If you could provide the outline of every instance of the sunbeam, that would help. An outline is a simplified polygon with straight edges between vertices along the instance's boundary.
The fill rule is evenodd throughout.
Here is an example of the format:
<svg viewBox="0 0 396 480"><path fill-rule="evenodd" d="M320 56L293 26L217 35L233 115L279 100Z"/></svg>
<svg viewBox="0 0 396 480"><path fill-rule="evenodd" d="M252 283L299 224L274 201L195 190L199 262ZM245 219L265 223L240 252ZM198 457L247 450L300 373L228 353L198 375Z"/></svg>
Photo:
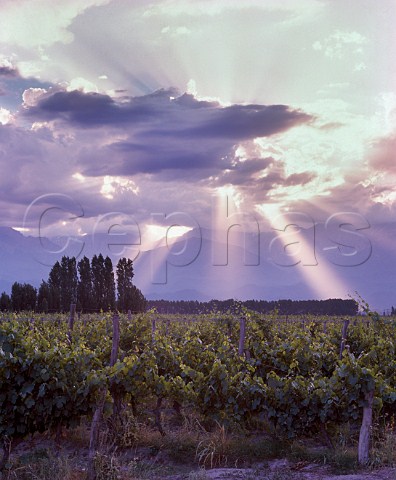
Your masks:
<svg viewBox="0 0 396 480"><path fill-rule="evenodd" d="M307 215L303 213L282 213L279 207L274 206L270 209L271 215L268 215L268 210L264 204L259 209L266 217L277 234L270 245L270 257L275 264L282 267L297 268L302 274L313 293L321 299L332 298L347 298L350 289L341 278L319 253L316 248L315 227L315 222Z"/></svg>

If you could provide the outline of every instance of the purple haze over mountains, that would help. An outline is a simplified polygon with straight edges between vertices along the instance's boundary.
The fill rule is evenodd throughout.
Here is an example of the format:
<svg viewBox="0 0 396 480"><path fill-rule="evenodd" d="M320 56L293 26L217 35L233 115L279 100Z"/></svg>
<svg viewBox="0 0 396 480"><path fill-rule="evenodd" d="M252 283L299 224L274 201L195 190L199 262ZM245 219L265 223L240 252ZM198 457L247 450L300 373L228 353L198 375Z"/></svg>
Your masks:
<svg viewBox="0 0 396 480"><path fill-rule="evenodd" d="M148 299L189 300L202 300L235 298L240 300L251 299L277 300L282 299L306 299L321 298L304 276L304 268L313 269L318 266L280 266L282 258L276 258L276 251L269 249L274 232L260 232L259 251L256 237L251 234L245 238L241 231L230 232L228 250L228 265L213 265L224 262L226 245L226 231L222 241L213 247L213 232L206 229L189 231L169 248L165 245L146 251L141 251L134 261L135 282ZM52 239L25 236L11 228L0 227L0 261L2 268L0 279L0 290L9 292L14 281L31 283L38 288L42 279L47 279L50 268L63 254L80 258L84 255L90 258L95 254L101 253L111 256L114 266L121 256L128 256L128 250L122 252L123 246L109 246L115 239L106 234L87 235L73 240L65 249L65 238L60 237ZM318 264L325 262L348 287L343 297L354 296L356 291L374 308L381 312L396 304L394 285L396 258L392 253L392 243L375 241L379 238L395 238L395 225L387 224L371 228L367 234L372 246L372 253L366 262L356 266L336 266L322 253L328 242L320 230L316 234L315 247ZM309 229L303 232L305 239L312 235ZM123 243L133 243L136 239L128 238ZM333 298L324 294L322 298Z"/></svg>

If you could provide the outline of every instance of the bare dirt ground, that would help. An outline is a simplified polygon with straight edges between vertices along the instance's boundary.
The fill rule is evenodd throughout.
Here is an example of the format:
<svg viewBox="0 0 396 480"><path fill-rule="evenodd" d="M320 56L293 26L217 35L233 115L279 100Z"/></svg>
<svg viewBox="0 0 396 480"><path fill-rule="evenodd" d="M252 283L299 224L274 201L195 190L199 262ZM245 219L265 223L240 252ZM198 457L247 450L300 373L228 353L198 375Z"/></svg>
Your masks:
<svg viewBox="0 0 396 480"><path fill-rule="evenodd" d="M324 468L312 464L301 467L301 471L294 471L295 466L290 466L282 468L274 468L270 466L269 468L236 469L224 468L210 470L206 470L201 477L197 474L196 478L200 480L235 480L396 480L396 469L386 468L358 473L343 475L332 475ZM195 478L191 475L179 475L168 477L169 480L186 480L184 479ZM274 461L278 463L283 461Z"/></svg>

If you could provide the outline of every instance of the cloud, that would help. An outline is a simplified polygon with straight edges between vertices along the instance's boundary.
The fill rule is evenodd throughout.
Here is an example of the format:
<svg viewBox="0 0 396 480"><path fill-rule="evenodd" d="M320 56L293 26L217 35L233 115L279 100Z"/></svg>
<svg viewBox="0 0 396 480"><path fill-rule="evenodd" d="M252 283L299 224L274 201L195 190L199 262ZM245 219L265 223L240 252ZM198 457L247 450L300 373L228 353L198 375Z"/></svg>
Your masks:
<svg viewBox="0 0 396 480"><path fill-rule="evenodd" d="M38 120L48 121L57 119L79 124L95 127L101 124L108 124L116 121L117 117L119 123L123 121L123 109L118 107L110 96L93 93L86 94L78 90L70 92L63 91L51 93L43 98L34 106L26 110L25 115Z"/></svg>
<svg viewBox="0 0 396 480"><path fill-rule="evenodd" d="M378 170L382 172L396 174L396 133L392 134L392 135L378 139L372 144L369 154L369 161L370 165L373 169Z"/></svg>
<svg viewBox="0 0 396 480"><path fill-rule="evenodd" d="M76 128L85 127L79 132L90 131L94 128L102 128L101 140L94 145L84 142L84 150L80 160L82 174L90 176L133 176L139 174L160 174L165 181L187 180L199 181L220 175L224 170L229 170L234 183L244 183L248 176L258 172L266 166L263 159L252 160L235 169L235 148L242 142L248 142L260 137L278 134L295 126L312 122L313 117L303 112L284 105L265 106L261 105L233 105L225 108L218 103L199 100L188 94L179 95L174 89L158 91L141 97L125 97L119 101L107 95L79 91L50 93L40 96L35 104L26 110L24 115L34 121L51 121L55 131L63 129L75 132Z"/></svg>
<svg viewBox="0 0 396 480"><path fill-rule="evenodd" d="M2 174L0 178L0 207L2 211L2 223L6 225L21 225L27 207L36 199L44 194L66 194L83 207L85 225L95 223L99 215L109 211L109 200L101 193L104 183L103 177L93 178L86 178L82 175L76 175L81 169L80 158L86 145L95 143L88 136L84 138L80 137L78 142L65 141L66 133L55 132L45 127L29 130L10 124L4 126L0 125L0 167ZM113 191L114 200L111 205L110 211L123 211L130 213L136 210L136 203L132 202L132 198L136 196L131 190L132 182L115 178L104 188L104 193L109 194L109 189ZM46 213L44 207L40 206L33 216L31 226L37 228L41 213L45 213L44 222L44 226L59 223L59 219L68 221L71 215L69 210L63 213L55 210Z"/></svg>
<svg viewBox="0 0 396 480"><path fill-rule="evenodd" d="M257 205L284 204L288 204L292 201L294 202L300 198L304 198L304 191L307 191L307 186L318 181L317 175L313 172L308 171L290 174L287 171L287 167L286 162L280 159L277 160L272 157L264 158L249 158L243 160L239 158L232 160L225 170L218 172L217 176L209 178L208 183L213 188L223 187L228 188L237 189L238 195L244 204L244 208L252 211L256 210Z"/></svg>
<svg viewBox="0 0 396 480"><path fill-rule="evenodd" d="M208 1L166 0L118 2L72 0L62 9L58 0L16 1L3 0L0 7L0 18L10 26L0 32L0 39L10 35L2 50L11 61L3 66L0 87L7 95L0 97L2 108L17 113L18 136L2 144L4 171L19 178L9 196L21 203L36 193L51 188L78 193L92 213L129 203L127 208L141 211L164 203L170 208L182 199L182 190L195 201L203 203L201 194L221 186L232 185L247 199L290 204L297 200L329 198L345 183L345 195L367 194L374 184L354 191L347 175L351 170L361 172L355 182L361 182L375 168L392 169L388 160L380 160L389 149L379 145L370 167L365 169L366 148L371 138L387 134L382 117L378 118L380 133L371 126L376 94L391 89L389 75L367 77L367 72L353 72L367 67L383 72L385 45L390 38L387 26L392 25L391 16L384 17L387 7L379 6L370 18L356 4L341 7L325 1L231 0ZM130 187L124 187L123 181L133 181L140 190L141 203ZM269 148L253 149L258 136ZM374 32L383 24L383 41L376 37ZM189 94L181 95L169 85L176 85L181 92L188 88ZM237 150L242 143L248 152L242 157ZM60 87L44 80L63 81ZM392 70L392 59L387 59L386 69ZM386 190L381 185L376 194L383 195ZM8 157L16 163L13 169L7 162ZM39 75L41 82L25 77ZM14 132L14 125L8 125L4 129Z"/></svg>
<svg viewBox="0 0 396 480"><path fill-rule="evenodd" d="M71 80L69 85L66 91L70 91L79 90L85 93L92 92L98 93L99 91L97 86L93 83L83 78L79 77Z"/></svg>
<svg viewBox="0 0 396 480"><path fill-rule="evenodd" d="M166 14L170 16L188 15L201 16L215 16L220 15L229 10L243 11L249 9L272 10L289 10L298 12L301 10L305 11L311 8L317 10L321 6L314 0L302 0L297 3L293 0L284 0L280 2L277 0L246 0L242 2L239 0L218 0L214 2L211 0L195 0L194 3L184 0L165 0L161 2L155 2L145 10L145 16L150 17L156 15L162 15Z"/></svg>
<svg viewBox="0 0 396 480"><path fill-rule="evenodd" d="M0 125L5 125L11 121L13 117L12 116L11 112L4 108L0 107Z"/></svg>
<svg viewBox="0 0 396 480"><path fill-rule="evenodd" d="M48 83L33 77L24 78L19 68L15 68L9 61L0 60L0 95L5 97L2 101L3 106L15 113L20 108L21 104L21 91L22 93L22 99L25 100L23 97L27 98L40 91L45 92L52 85Z"/></svg>
<svg viewBox="0 0 396 480"><path fill-rule="evenodd" d="M167 26L162 28L161 33L164 34L169 35L173 37L189 35L191 33L190 29L184 26L180 26L174 27Z"/></svg>
<svg viewBox="0 0 396 480"><path fill-rule="evenodd" d="M340 59L345 58L346 54L350 54L350 53L359 55L363 53L363 49L362 46L368 43L368 39L361 34L355 31L342 31L338 30L322 41L315 41L312 46L313 49L317 51L323 51L324 55L332 59Z"/></svg>
<svg viewBox="0 0 396 480"><path fill-rule="evenodd" d="M301 111L291 109L284 105L273 105L269 106L257 105L234 105L226 108L219 109L202 125L190 130L197 135L205 137L213 137L232 138L242 140L268 136L284 131L296 125L307 123L314 118Z"/></svg>
<svg viewBox="0 0 396 480"><path fill-rule="evenodd" d="M23 103L25 107L31 107L37 104L38 99L48 92L44 89L40 88L29 88L24 91L22 95Z"/></svg>
<svg viewBox="0 0 396 480"><path fill-rule="evenodd" d="M140 173L155 174L161 173L162 178L166 180L165 171L169 172L169 179L176 179L183 180L190 179L201 180L217 172L228 165L222 158L232 150L232 145L227 143L205 142L201 145L199 141L194 142L176 141L165 138L158 138L154 136L150 138L146 135L147 143L138 144L126 142L116 142L103 148L97 152L96 158L102 160L100 165L86 162L86 172L91 175L102 175L106 170L113 175L135 175Z"/></svg>
<svg viewBox="0 0 396 480"><path fill-rule="evenodd" d="M303 186L307 184L317 177L313 172L301 172L303 173L299 173L293 174L285 178L284 181L287 186L297 186L295 185Z"/></svg>
<svg viewBox="0 0 396 480"><path fill-rule="evenodd" d="M10 199L14 205L27 205L41 192L46 192L50 184L52 191L69 194L84 206L86 223L106 211L120 211L146 219L149 211L176 211L186 204L190 213L202 219L210 208L210 189L231 183L241 190L248 201L265 198L273 185L305 183L306 177L287 174L282 162L257 155L253 142L257 135L281 134L292 127L311 123L311 116L287 106L243 105L222 106L217 102L200 100L189 94L180 95L173 89L163 90L139 97L124 97L116 99L108 95L78 91L57 91L51 86L48 90L31 88L24 92L24 108L20 111L18 121L24 124L29 120L32 125L31 131L14 127L7 133L2 131L2 171L6 179L11 173L15 181L3 186L0 205ZM8 157L13 159L14 167L7 163ZM242 142L244 149L237 149Z"/></svg>
<svg viewBox="0 0 396 480"><path fill-rule="evenodd" d="M18 77L19 75L18 70L15 68L8 66L0 66L0 77L9 77L7 78L14 77Z"/></svg>
<svg viewBox="0 0 396 480"><path fill-rule="evenodd" d="M354 68L354 71L359 72L359 71L363 71L367 69L367 65L363 62L359 62L361 63L356 64Z"/></svg>
<svg viewBox="0 0 396 480"><path fill-rule="evenodd" d="M0 14L2 21L2 27L0 30L0 42L27 48L38 47L45 45L50 45L58 42L67 43L73 41L73 34L67 29L75 18L90 7L106 4L109 0L89 0L82 2L79 0L70 0L66 3L60 0L39 0L32 2L29 0L18 0L16 1L4 0L0 7Z"/></svg>
<svg viewBox="0 0 396 480"><path fill-rule="evenodd" d="M133 181L123 178L118 177L114 177L106 175L103 180L103 184L101 188L101 193L105 198L112 199L114 198L114 194L118 193L131 192L137 196L139 192L139 189ZM74 178L80 179L79 175L75 173Z"/></svg>
<svg viewBox="0 0 396 480"><path fill-rule="evenodd" d="M258 182L258 176L270 167L273 161L273 158L252 158L244 161L232 160L224 171L222 171L216 179L212 183L216 186L230 185L239 186L251 186Z"/></svg>
<svg viewBox="0 0 396 480"><path fill-rule="evenodd" d="M279 133L292 127L312 121L313 117L299 110L295 110L285 105L233 105L226 108L215 102L200 101L188 94L175 97L175 90L160 90L152 94L139 97L124 98L122 102L116 101L108 95L84 92L76 90L69 92L62 91L50 94L39 100L37 105L27 110L25 115L40 120L60 120L86 127L110 126L124 124L141 125L150 124L152 131L160 135L182 136L192 138L224 138L238 141Z"/></svg>

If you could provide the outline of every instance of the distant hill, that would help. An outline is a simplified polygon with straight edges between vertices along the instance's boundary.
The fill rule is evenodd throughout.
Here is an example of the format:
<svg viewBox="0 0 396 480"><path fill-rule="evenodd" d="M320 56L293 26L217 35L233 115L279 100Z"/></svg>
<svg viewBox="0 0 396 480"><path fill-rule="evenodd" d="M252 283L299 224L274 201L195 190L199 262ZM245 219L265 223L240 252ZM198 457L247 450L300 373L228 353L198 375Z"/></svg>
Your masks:
<svg viewBox="0 0 396 480"><path fill-rule="evenodd" d="M50 268L46 265L51 265L55 254L49 253L59 250L58 246L46 238L41 239L34 237L26 237L20 233L8 227L0 227L0 287L1 291L9 292L12 284L16 281L23 283L29 283L37 287L40 283L42 279L47 279Z"/></svg>

